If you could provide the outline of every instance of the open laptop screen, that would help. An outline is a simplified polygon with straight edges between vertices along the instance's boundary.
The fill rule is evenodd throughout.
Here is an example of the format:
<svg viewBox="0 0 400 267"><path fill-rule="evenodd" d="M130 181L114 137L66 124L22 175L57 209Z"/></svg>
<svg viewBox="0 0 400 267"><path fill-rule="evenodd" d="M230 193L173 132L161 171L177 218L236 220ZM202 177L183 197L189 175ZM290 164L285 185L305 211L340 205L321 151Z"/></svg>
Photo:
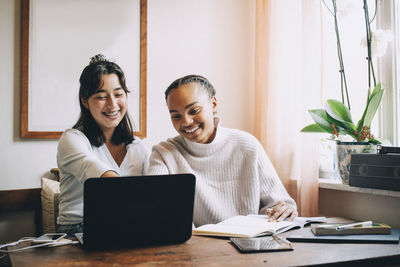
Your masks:
<svg viewBox="0 0 400 267"><path fill-rule="evenodd" d="M167 244L184 242L191 237L195 186L195 177L191 174L177 174L175 175L143 176L136 176L113 178L89 178L84 185L84 247L88 249L99 248L108 248L128 246Z"/></svg>

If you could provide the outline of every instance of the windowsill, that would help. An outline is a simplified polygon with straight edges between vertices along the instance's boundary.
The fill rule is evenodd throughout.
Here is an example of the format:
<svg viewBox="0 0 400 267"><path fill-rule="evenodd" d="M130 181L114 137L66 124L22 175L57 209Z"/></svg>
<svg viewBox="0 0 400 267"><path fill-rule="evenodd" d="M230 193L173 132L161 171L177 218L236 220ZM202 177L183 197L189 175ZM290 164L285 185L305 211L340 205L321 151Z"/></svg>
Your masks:
<svg viewBox="0 0 400 267"><path fill-rule="evenodd" d="M379 189L367 188L363 188L346 185L343 184L337 181L332 179L320 178L319 181L319 188L344 191L352 192L369 194L376 195L387 196L392 197L396 197L400 198L400 191L385 190Z"/></svg>

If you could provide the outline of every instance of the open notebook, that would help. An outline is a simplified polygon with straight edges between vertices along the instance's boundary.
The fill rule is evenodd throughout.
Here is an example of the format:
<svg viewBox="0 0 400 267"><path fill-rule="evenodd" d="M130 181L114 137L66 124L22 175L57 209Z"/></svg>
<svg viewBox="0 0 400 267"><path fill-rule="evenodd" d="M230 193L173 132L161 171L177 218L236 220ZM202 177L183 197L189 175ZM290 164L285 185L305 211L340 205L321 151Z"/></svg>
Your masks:
<svg viewBox="0 0 400 267"><path fill-rule="evenodd" d="M228 219L216 224L209 224L193 229L192 234L195 235L216 236L225 237L246 237L246 238L277 234L287 231L294 228L301 228L310 223L319 222L326 222L328 218L322 217L298 217L293 221L287 221L275 222L277 221L268 222L268 215L248 215L246 216L236 216Z"/></svg>

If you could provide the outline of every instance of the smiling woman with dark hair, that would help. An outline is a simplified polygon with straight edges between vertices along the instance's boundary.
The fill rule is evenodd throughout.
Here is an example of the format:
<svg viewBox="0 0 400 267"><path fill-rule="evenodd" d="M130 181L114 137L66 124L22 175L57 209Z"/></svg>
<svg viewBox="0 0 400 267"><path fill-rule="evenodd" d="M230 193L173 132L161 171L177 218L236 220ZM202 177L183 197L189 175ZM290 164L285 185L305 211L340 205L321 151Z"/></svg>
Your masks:
<svg viewBox="0 0 400 267"><path fill-rule="evenodd" d="M220 119L216 116L217 106L217 100L215 96L215 89L207 79L198 75L189 75L176 80L166 89L165 96L172 123L179 136L168 140L153 147L147 174L160 174L193 173L196 177L196 189L193 222L196 227L204 224L215 223L237 215L259 214L268 214L272 220L294 219L297 215L297 209L296 204L286 191L267 155L261 145L255 137L245 132L220 126Z"/></svg>
<svg viewBox="0 0 400 267"><path fill-rule="evenodd" d="M147 163L148 154L139 138L133 136L133 131L127 111L127 89L124 72L117 64L106 59L101 54L91 58L89 65L85 67L81 75L79 97L81 112L79 119L72 129L65 130L58 144L57 162L60 173L60 194L59 215L57 219L57 232L63 232L71 235L77 232L82 232L83 208L83 184L86 179L93 177L112 177L134 175L142 175Z"/></svg>
<svg viewBox="0 0 400 267"><path fill-rule="evenodd" d="M106 140L104 133L91 113L87 103L91 96L100 92L99 89L104 81L103 77L112 77L116 82L116 84L121 84L118 88L120 99L122 99L126 106L126 97L129 92L126 85L126 81L124 73L120 67L115 63L107 60L101 55L92 56L90 63L83 71L80 78L80 86L79 95L81 111L80 117L73 128L82 131L87 137L92 145L99 146L103 144ZM129 116L122 113L120 123L116 126L110 141L117 146L123 143L129 144L134 140L133 131Z"/></svg>

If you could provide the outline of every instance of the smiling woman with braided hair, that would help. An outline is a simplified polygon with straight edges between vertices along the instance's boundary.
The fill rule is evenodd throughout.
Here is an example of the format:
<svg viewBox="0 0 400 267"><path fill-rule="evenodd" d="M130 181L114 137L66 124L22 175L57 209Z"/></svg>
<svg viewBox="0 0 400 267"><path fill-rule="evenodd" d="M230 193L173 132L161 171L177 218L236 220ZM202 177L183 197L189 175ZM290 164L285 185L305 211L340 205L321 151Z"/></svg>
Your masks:
<svg viewBox="0 0 400 267"><path fill-rule="evenodd" d="M220 126L220 119L216 116L217 106L216 91L210 82L204 77L197 75L188 75L173 82L166 90L165 96L172 123L179 135L153 147L147 174L162 174L193 173L196 177L196 187L193 224L197 227L204 224L213 224L237 215L260 214L269 214L271 220L293 219L298 215L296 204L286 191L271 162L261 145L255 137L245 132Z"/></svg>

